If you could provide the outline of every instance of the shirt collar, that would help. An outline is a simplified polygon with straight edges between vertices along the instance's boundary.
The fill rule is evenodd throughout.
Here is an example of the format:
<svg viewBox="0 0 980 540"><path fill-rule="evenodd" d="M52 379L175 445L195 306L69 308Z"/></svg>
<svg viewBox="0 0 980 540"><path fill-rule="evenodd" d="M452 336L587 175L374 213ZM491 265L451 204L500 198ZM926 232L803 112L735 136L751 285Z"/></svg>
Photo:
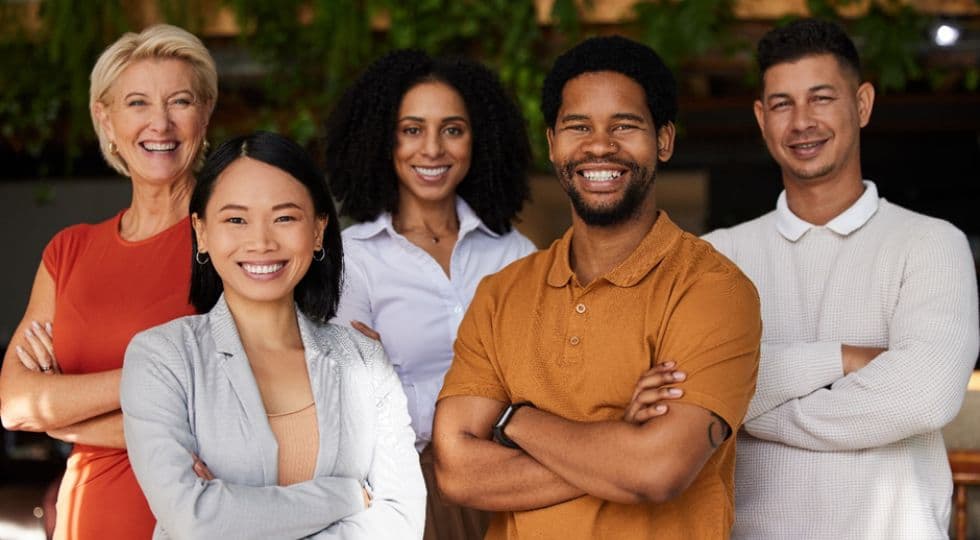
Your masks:
<svg viewBox="0 0 980 540"><path fill-rule="evenodd" d="M630 287L636 284L659 264L684 232L670 220L666 211L661 210L653 226L633 252L617 266L601 278L619 287ZM562 287L568 284L574 275L569 263L571 242L573 229L569 228L557 244L555 256L547 277L548 284L554 287Z"/></svg>
<svg viewBox="0 0 980 540"><path fill-rule="evenodd" d="M245 357L245 353L235 321L226 302L224 293L222 293L215 305L208 314L209 322L217 351L226 355ZM309 319L296 304L295 308L302 341L308 352L307 358L315 358L329 350L329 342L317 330L317 323Z"/></svg>
<svg viewBox="0 0 980 540"><path fill-rule="evenodd" d="M858 200L847 209L827 223L825 227L842 236L847 236L858 229L865 225L876 212L879 206L879 198L875 183L866 180L862 182L865 187L864 192ZM807 231L816 226L798 217L788 208L785 189L779 196L777 201L776 218L776 228L781 235L792 242L797 242Z"/></svg>
<svg viewBox="0 0 980 540"><path fill-rule="evenodd" d="M347 234L356 239L363 240L368 239L386 231L392 237L399 235L394 229L391 212L383 212L373 221L354 224L347 228ZM463 237L470 232L478 229L492 237L496 238L501 236L486 226L471 207L460 197L456 195L455 199L457 215L460 225L459 238Z"/></svg>

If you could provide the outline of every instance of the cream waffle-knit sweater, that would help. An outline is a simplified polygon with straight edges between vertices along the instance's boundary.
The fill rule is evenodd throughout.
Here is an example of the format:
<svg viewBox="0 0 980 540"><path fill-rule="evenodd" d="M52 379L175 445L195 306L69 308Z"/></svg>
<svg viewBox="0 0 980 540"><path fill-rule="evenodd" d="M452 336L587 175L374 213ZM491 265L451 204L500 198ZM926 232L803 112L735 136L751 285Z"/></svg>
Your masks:
<svg viewBox="0 0 980 540"><path fill-rule="evenodd" d="M757 389L737 443L736 488L736 521L732 538L769 539L926 539L947 537L952 488L941 428L957 415L978 351L978 301L975 269L966 237L948 222L918 214L878 198L874 184L867 181L865 194L854 206L823 227L811 226L790 213L782 194L776 211L732 228L714 231L704 237L731 259L753 280L761 297L764 331ZM865 367L844 377L840 344L888 348Z"/></svg>

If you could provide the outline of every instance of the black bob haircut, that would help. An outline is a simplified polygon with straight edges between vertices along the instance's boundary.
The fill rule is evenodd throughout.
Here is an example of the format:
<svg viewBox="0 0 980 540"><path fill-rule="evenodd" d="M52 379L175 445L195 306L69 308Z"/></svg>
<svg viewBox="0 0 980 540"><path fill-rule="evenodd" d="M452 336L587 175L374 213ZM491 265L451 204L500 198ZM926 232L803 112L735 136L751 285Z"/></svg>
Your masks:
<svg viewBox="0 0 980 540"><path fill-rule="evenodd" d="M301 147L287 138L277 134L259 131L249 135L236 137L224 143L208 156L200 172L190 200L190 213L206 220L205 211L217 180L225 169L239 158L248 157L280 169L296 179L305 186L311 196L316 216L328 219L323 235L324 260L315 260L295 288L294 297L299 309L312 320L325 323L334 316L340 296L343 260L340 231L337 215L330 193L321 173L307 152ZM191 277L190 301L200 314L211 310L223 292L223 282L210 261L200 265L196 259L198 246L196 236L192 230Z"/></svg>
<svg viewBox="0 0 980 540"><path fill-rule="evenodd" d="M852 73L859 80L861 76L860 59L854 43L840 26L831 21L816 19L799 19L784 26L771 30L762 37L757 46L757 56L760 76L764 76L768 69L777 64L797 61L808 56L827 54L834 56L842 68Z"/></svg>
<svg viewBox="0 0 980 540"><path fill-rule="evenodd" d="M420 50L397 50L380 58L370 65L345 93L326 122L325 159L328 181L340 204L340 213L358 222L372 221L385 211L396 213L398 204L398 180L393 166L398 111L404 95L413 87L423 82L443 82L461 94L470 119L472 136L471 164L468 172L457 188L457 194L465 200L488 228L502 234L511 230L512 222L529 196L528 171L531 153L523 118L493 73L481 64L462 58L433 58Z"/></svg>
<svg viewBox="0 0 980 540"><path fill-rule="evenodd" d="M562 92L567 82L584 73L607 71L618 72L634 80L644 89L647 104L657 129L675 121L678 109L677 100L677 83L672 73L657 53L647 46L620 36L607 36L587 39L559 56L545 79L542 90L541 109L546 124L550 129L555 127L559 110L562 104Z"/></svg>

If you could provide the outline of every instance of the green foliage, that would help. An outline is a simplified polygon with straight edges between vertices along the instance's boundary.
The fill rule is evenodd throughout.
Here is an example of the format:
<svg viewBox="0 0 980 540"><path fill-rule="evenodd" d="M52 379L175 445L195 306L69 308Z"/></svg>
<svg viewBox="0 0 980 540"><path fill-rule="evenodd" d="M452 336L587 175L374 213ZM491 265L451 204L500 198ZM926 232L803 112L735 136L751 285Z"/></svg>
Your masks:
<svg viewBox="0 0 980 540"><path fill-rule="evenodd" d="M584 23L579 14L592 0L555 0L552 7L553 29L544 32L537 22L533 0L220 0L234 11L242 30L238 41L266 71L259 82L263 103L244 122L248 129L261 128L284 132L305 143L316 139L329 108L368 62L392 48L417 47L435 54L466 54L480 59L497 71L524 113L539 165L545 166L546 146L538 98L544 74L556 53L597 29ZM42 0L40 31L25 31L12 13L23 8L23 2L0 2L0 142L37 158L53 140L64 144L67 169L83 143L94 139L88 113L88 75L99 52L132 24L126 7L140 4L136 0L108 1ZM856 20L841 20L836 8L860 0L807 0L812 14L841 21L857 39L867 71L885 91L903 90L914 80L925 80L935 87L959 84L968 91L978 91L980 72L975 66L961 71L923 68L916 47L922 42L929 19L898 0L874 3L868 14ZM657 0L637 2L635 19L622 28L656 49L673 69L682 71L690 61L708 54L748 53L754 45L737 39L732 0ZM198 33L215 0L158 0L156 5L164 19ZM211 139L216 140L246 127L212 124Z"/></svg>
<svg viewBox="0 0 980 540"><path fill-rule="evenodd" d="M108 43L128 28L121 5L114 2L61 2L43 2L40 13L42 22L41 32L31 34L20 25L20 6L12 3L0 3L0 63L3 82L0 86L0 136L8 145L37 157L56 134L59 127L65 142L66 154L66 167L70 169L71 159L78 154L80 141L93 138L88 108L88 76L95 59Z"/></svg>
<svg viewBox="0 0 980 540"><path fill-rule="evenodd" d="M734 20L732 12L732 0L689 0L676 2L667 1L640 3L635 6L637 35L641 40L658 52L668 66L676 72L684 62L712 50L718 50L730 53L736 51L736 43L731 34L731 24Z"/></svg>

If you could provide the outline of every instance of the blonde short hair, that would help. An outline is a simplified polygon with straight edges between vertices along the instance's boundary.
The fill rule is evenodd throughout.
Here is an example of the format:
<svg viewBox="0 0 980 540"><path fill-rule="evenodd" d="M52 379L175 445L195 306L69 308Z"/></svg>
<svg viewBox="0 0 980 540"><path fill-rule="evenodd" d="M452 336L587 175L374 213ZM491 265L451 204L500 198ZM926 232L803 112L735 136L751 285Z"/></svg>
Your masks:
<svg viewBox="0 0 980 540"><path fill-rule="evenodd" d="M128 166L119 156L109 151L110 143L96 115L95 106L97 102L107 105L105 98L111 86L125 69L136 61L147 59L178 59L190 63L194 73L194 91L199 99L208 105L207 113L209 117L217 98L218 91L216 65L208 50L197 37L181 28L165 24L159 24L147 28L138 34L130 32L124 34L103 52L94 66L90 76L90 91L89 106L91 117L103 156L110 166L125 176L129 176Z"/></svg>

